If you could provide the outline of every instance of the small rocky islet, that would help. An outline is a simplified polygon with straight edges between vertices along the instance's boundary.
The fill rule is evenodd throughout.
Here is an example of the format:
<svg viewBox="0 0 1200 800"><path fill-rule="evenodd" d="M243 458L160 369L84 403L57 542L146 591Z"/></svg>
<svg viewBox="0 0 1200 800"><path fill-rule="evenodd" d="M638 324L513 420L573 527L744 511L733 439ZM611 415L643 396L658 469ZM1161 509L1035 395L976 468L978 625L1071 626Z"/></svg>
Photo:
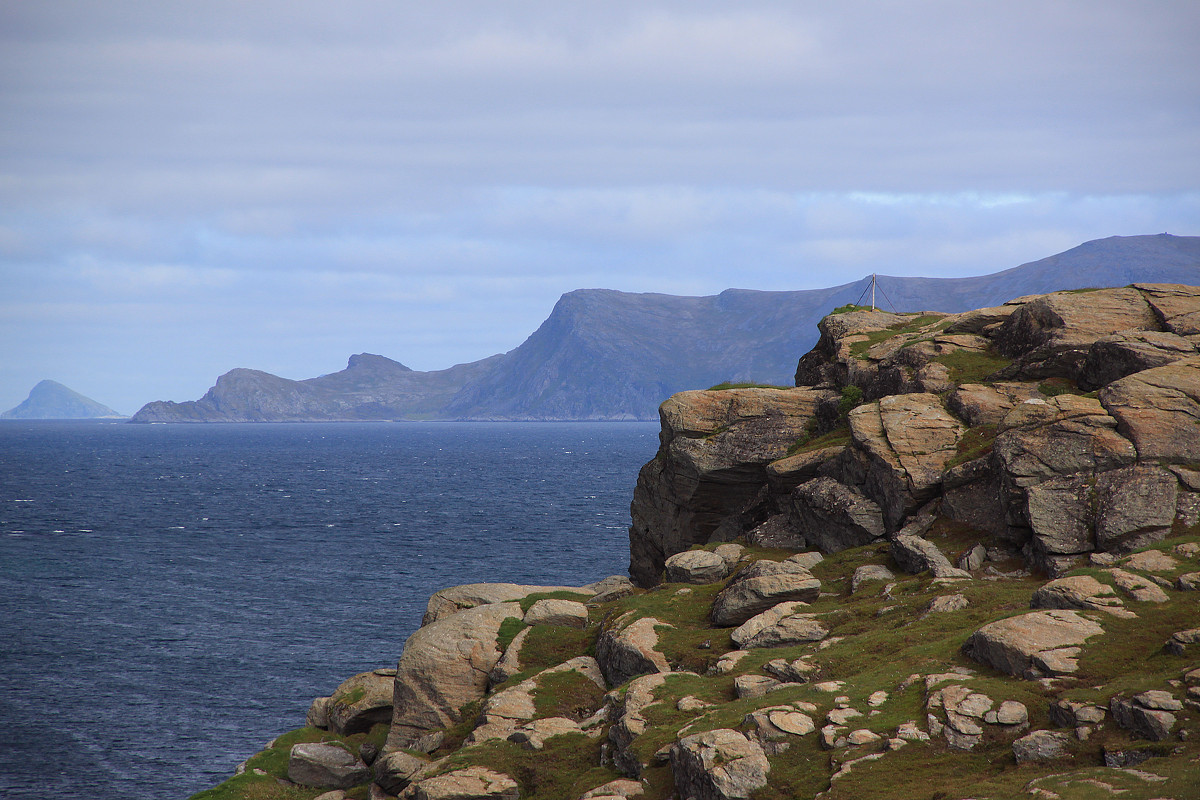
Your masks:
<svg viewBox="0 0 1200 800"><path fill-rule="evenodd" d="M663 403L660 451L639 475L632 506L630 578L614 576L581 588L482 584L446 588L431 597L422 625L406 642L397 667L355 675L312 704L304 727L280 737L201 798L347 798L609 800L781 800L785 798L1200 798L1200 287L1136 283L1129 287L1031 296L963 314L901 314L851 307L822 319L820 342L799 361L795 388L756 387L682 392Z"/></svg>

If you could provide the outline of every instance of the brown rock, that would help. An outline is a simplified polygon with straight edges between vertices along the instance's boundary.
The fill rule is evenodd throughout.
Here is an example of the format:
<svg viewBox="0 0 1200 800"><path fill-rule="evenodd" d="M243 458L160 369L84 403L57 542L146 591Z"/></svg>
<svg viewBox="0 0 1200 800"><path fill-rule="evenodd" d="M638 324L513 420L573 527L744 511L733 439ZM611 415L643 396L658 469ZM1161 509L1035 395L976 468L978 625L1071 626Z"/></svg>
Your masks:
<svg viewBox="0 0 1200 800"><path fill-rule="evenodd" d="M821 625L816 614L806 613L809 604L802 602L784 602L751 618L733 631L730 637L739 649L787 646L804 642L818 641L828 636L828 630Z"/></svg>
<svg viewBox="0 0 1200 800"><path fill-rule="evenodd" d="M1119 431L1133 442L1140 459L1181 464L1194 463L1200 459L1200 357L1181 360L1166 366L1146 370L1111 383L1100 390L1100 400L1108 411L1119 423Z"/></svg>
<svg viewBox="0 0 1200 800"><path fill-rule="evenodd" d="M1134 285L1142 294L1165 329L1181 336L1192 336L1200 334L1200 290L1195 286L1172 284L1150 284L1140 283Z"/></svg>
<svg viewBox="0 0 1200 800"><path fill-rule="evenodd" d="M1029 679L1072 672L1077 666L1074 662L1081 646L1090 638L1103 633L1103 627L1071 610L1050 610L1033 612L987 624L971 635L963 645L963 652L971 658L1008 674Z"/></svg>
<svg viewBox="0 0 1200 800"><path fill-rule="evenodd" d="M1120 616L1133 616L1124 610L1122 602L1111 587L1098 581L1090 576L1072 576L1054 580L1044 585L1034 592L1031 602L1031 608L1060 609L1101 610Z"/></svg>
<svg viewBox="0 0 1200 800"><path fill-rule="evenodd" d="M830 553L876 541L884 535L883 515L877 504L853 489L829 477L819 477L799 486L791 495L791 504L796 527L805 543Z"/></svg>
<svg viewBox="0 0 1200 800"><path fill-rule="evenodd" d="M407 800L519 800L519 788L516 782L508 776L482 767L471 767L437 776L423 779L409 787L405 796Z"/></svg>
<svg viewBox="0 0 1200 800"><path fill-rule="evenodd" d="M678 741L670 750L670 760L678 795L693 800L748 800L754 791L766 785L770 768L768 761L760 746L736 730L720 729L686 737Z"/></svg>
<svg viewBox="0 0 1200 800"><path fill-rule="evenodd" d="M1141 602L1163 603L1168 602L1169 598L1157 585L1145 578L1120 569L1111 569L1107 572L1112 575L1114 582L1120 590L1135 600Z"/></svg>
<svg viewBox="0 0 1200 800"><path fill-rule="evenodd" d="M998 382L994 384L964 384L956 388L948 397L947 404L950 410L966 421L969 426L998 425L1015 406L1030 398L1042 397L1035 382Z"/></svg>
<svg viewBox="0 0 1200 800"><path fill-rule="evenodd" d="M618 686L637 676L652 673L669 673L671 669L664 655L656 649L658 638L655 628L666 624L652 617L630 620L630 612L617 620L615 624L602 632L597 642L597 659L609 685Z"/></svg>
<svg viewBox="0 0 1200 800"><path fill-rule="evenodd" d="M1078 378L1078 386L1085 391L1097 389L1111 382L1143 370L1164 366L1178 360L1196 355L1196 348L1191 342L1176 334L1153 331L1137 331L1102 337L1092 344Z"/></svg>
<svg viewBox="0 0 1200 800"><path fill-rule="evenodd" d="M390 669L357 674L340 684L331 696L326 708L328 727L340 735L346 736L367 731L376 724L389 722L392 717L392 707L395 679L395 672Z"/></svg>
<svg viewBox="0 0 1200 800"><path fill-rule="evenodd" d="M1169 535L1175 518L1178 493L1178 482L1175 475L1169 471L1153 465L1139 464L1103 473L1097 479L1098 518L1096 524L1096 547L1106 551L1125 551L1159 541Z"/></svg>
<svg viewBox="0 0 1200 800"><path fill-rule="evenodd" d="M630 530L631 576L640 587L658 583L666 557L707 542L725 519L740 512L767 484L767 465L786 456L788 448L806 433L820 401L837 398L833 391L802 388L798 389L750 389L682 392L669 398L660 409L662 428L659 452L640 472L632 506L633 525Z"/></svg>
<svg viewBox="0 0 1200 800"><path fill-rule="evenodd" d="M789 559L782 562L762 560L756 562L737 574L715 599L711 615L713 625L725 627L740 625L752 617L785 601L811 602L819 596L821 584L801 563Z"/></svg>

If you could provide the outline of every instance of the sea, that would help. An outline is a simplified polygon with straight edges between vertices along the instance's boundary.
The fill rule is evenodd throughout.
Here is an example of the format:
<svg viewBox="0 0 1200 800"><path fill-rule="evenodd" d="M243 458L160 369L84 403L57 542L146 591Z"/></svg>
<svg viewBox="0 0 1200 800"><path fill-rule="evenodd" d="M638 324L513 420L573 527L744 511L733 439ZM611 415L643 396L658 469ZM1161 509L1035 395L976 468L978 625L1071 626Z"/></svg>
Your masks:
<svg viewBox="0 0 1200 800"><path fill-rule="evenodd" d="M185 798L230 776L237 765L281 733L302 726L309 703L355 673L396 664L406 637L418 627L429 594L445 586L477 582L579 585L627 571L629 508L638 470L657 451L657 423L388 423L141 425L119 422L0 422L0 736L0 798L82 797L101 800Z"/></svg>

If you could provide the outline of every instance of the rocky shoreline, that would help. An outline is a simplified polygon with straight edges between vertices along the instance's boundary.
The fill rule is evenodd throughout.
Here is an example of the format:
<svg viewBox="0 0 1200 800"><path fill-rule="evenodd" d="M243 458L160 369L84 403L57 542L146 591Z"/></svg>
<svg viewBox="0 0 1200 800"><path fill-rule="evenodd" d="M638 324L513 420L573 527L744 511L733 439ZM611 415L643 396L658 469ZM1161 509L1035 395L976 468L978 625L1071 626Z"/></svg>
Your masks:
<svg viewBox="0 0 1200 800"><path fill-rule="evenodd" d="M1125 798L1200 798L1200 312L1200 287L1137 283L1130 287L1033 296L962 314L897 314L847 307L821 320L819 344L799 361L795 389L752 388L680 393L663 404L660 452L641 471L632 504L630 573L578 588L480 584L438 591L395 667L352 676L311 706L305 726L273 742L224 784L195 796L209 800L226 797L609 799L1092 797L1097 790Z"/></svg>

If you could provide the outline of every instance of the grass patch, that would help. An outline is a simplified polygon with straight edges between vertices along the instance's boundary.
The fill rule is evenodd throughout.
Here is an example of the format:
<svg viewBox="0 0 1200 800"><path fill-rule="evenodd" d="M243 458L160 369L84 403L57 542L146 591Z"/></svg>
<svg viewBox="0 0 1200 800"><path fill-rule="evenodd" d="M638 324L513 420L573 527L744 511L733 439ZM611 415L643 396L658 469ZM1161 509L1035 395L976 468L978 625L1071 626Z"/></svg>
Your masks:
<svg viewBox="0 0 1200 800"><path fill-rule="evenodd" d="M605 691L577 671L571 670L545 675L540 679L534 696L535 706L535 718L566 717L578 722L587 719L602 705Z"/></svg>
<svg viewBox="0 0 1200 800"><path fill-rule="evenodd" d="M1079 390L1075 382L1068 378L1060 377L1052 377L1040 383L1037 388L1040 393L1046 397L1052 397L1064 394L1078 394Z"/></svg>
<svg viewBox="0 0 1200 800"><path fill-rule="evenodd" d="M527 627L521 619L514 617L506 617L502 622L499 628L497 636L497 646L502 652L507 650L520 631Z"/></svg>
<svg viewBox="0 0 1200 800"><path fill-rule="evenodd" d="M787 451L788 456L818 450L823 448L849 444L851 437L848 425L843 425L814 438L807 436L800 437Z"/></svg>
<svg viewBox="0 0 1200 800"><path fill-rule="evenodd" d="M442 774L472 766L483 766L510 776L518 783L522 800L560 800L577 797L589 789L620 777L615 771L599 766L601 740L589 738L581 734L567 734L548 739L542 751L530 751L508 741L492 740L466 748L450 756L438 772Z"/></svg>
<svg viewBox="0 0 1200 800"><path fill-rule="evenodd" d="M538 625L531 627L522 644L518 658L523 671L508 681L505 685L517 682L548 668L555 666L580 655L594 654L594 646L598 631L595 627L579 629L562 626Z"/></svg>
<svg viewBox="0 0 1200 800"><path fill-rule="evenodd" d="M982 457L991 453L998 431L998 426L993 424L986 424L967 429L957 442L957 454L947 462L944 469L948 470L962 464Z"/></svg>
<svg viewBox="0 0 1200 800"><path fill-rule="evenodd" d="M944 315L920 315L907 318L887 328L867 333L862 341L852 343L850 347L851 355L858 358L864 357L873 346L881 342L894 337L915 333L933 323L943 319Z"/></svg>
<svg viewBox="0 0 1200 800"><path fill-rule="evenodd" d="M988 377L1011 364L1013 360L990 351L957 350L936 356L932 360L947 367L951 381L957 384L985 382Z"/></svg>

